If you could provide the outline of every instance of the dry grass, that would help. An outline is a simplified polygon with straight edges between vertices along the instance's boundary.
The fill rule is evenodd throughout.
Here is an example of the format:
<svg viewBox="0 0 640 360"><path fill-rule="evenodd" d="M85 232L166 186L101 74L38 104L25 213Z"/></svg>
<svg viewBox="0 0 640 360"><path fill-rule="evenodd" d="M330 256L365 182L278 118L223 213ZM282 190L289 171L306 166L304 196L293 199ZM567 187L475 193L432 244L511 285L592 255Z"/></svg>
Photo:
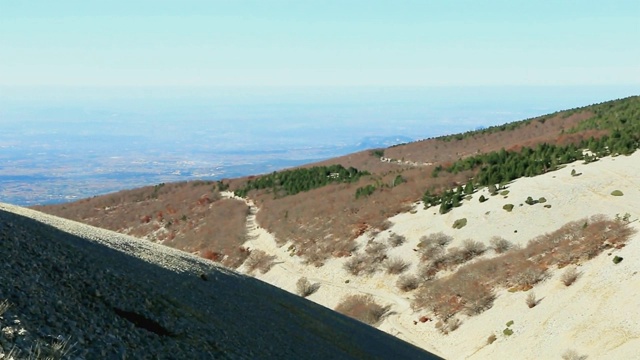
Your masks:
<svg viewBox="0 0 640 360"><path fill-rule="evenodd" d="M388 274L400 274L407 270L409 266L409 263L401 259L396 257L397 258L393 258L387 259L384 263L384 267L385 267Z"/></svg>
<svg viewBox="0 0 640 360"><path fill-rule="evenodd" d="M408 292L416 289L420 285L420 281L416 276L412 275L403 275L398 278L396 285L401 292Z"/></svg>
<svg viewBox="0 0 640 360"><path fill-rule="evenodd" d="M562 283L566 286L570 286L571 285L576 281L580 274L579 273L575 267L570 267L572 268L568 268L561 276L560 279Z"/></svg>
<svg viewBox="0 0 640 360"><path fill-rule="evenodd" d="M320 283L318 283L312 284L306 277L302 277L297 281L296 286L296 290L299 295L303 297L307 297L312 294L316 292L320 287Z"/></svg>
<svg viewBox="0 0 640 360"><path fill-rule="evenodd" d="M252 250L250 254L244 263L245 267L250 274L258 270L263 274L267 273L272 267L277 256L269 255L264 251L260 250Z"/></svg>
<svg viewBox="0 0 640 360"><path fill-rule="evenodd" d="M376 324L382 320L389 312L390 306L383 306L375 302L375 301L371 295L352 295L345 298L336 306L335 311L336 311L365 323L372 325Z"/></svg>

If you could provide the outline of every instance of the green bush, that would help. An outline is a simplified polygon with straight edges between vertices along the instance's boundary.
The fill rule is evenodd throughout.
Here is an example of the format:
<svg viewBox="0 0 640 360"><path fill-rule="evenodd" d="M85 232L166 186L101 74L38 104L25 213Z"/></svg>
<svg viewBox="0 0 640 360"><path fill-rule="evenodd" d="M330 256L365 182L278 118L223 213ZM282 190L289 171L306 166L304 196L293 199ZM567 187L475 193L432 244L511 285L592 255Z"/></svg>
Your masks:
<svg viewBox="0 0 640 360"><path fill-rule="evenodd" d="M505 204L503 207L503 209L509 212L511 212L514 207L514 205L512 204Z"/></svg>
<svg viewBox="0 0 640 360"><path fill-rule="evenodd" d="M541 197L538 199L538 203L546 203L547 201L547 199L543 197Z"/></svg>
<svg viewBox="0 0 640 360"><path fill-rule="evenodd" d="M616 264L620 263L623 259L622 257L616 256L613 259L613 263Z"/></svg>
<svg viewBox="0 0 640 360"><path fill-rule="evenodd" d="M453 225L453 228L456 229L460 229L465 226L466 226L467 222L467 220L466 218L462 218L457 220L456 220Z"/></svg>
<svg viewBox="0 0 640 360"><path fill-rule="evenodd" d="M484 195L481 195L479 199L479 202L482 203L488 200Z"/></svg>
<svg viewBox="0 0 640 360"><path fill-rule="evenodd" d="M615 190L611 192L611 195L616 196L623 196L623 192L622 192L619 190Z"/></svg>
<svg viewBox="0 0 640 360"><path fill-rule="evenodd" d="M533 205L538 203L538 200L534 200L530 195L525 201L528 205Z"/></svg>
<svg viewBox="0 0 640 360"><path fill-rule="evenodd" d="M504 196L508 195L510 191L508 190L504 190L500 192L500 195Z"/></svg>

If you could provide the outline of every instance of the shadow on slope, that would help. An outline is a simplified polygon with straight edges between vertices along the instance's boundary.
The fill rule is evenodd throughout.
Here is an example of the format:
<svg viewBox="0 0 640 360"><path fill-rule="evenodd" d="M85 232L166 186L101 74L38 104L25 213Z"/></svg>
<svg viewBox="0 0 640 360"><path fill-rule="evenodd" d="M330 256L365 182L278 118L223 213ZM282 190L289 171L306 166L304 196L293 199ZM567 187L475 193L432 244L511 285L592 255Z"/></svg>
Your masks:
<svg viewBox="0 0 640 360"><path fill-rule="evenodd" d="M436 359L439 358L387 334L255 279L202 263L200 271L178 273L19 215L0 210L0 301L6 299L13 305L0 318L0 327L23 328L27 333L14 331L13 338L9 340L4 332L0 336L0 345L8 352L8 344L27 352L35 342L62 338L69 339L74 357L115 359L128 358L219 358L224 359L287 358L324 359L353 358Z"/></svg>

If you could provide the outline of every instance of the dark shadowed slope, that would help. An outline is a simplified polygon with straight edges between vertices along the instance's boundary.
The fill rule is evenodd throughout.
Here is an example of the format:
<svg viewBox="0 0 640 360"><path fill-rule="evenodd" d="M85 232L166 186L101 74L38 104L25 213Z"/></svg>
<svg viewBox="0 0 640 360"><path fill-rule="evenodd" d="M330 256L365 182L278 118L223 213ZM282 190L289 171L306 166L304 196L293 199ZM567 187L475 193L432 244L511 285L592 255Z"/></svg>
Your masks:
<svg viewBox="0 0 640 360"><path fill-rule="evenodd" d="M11 306L0 317L0 354L20 350L25 358L38 341L43 352L62 339L69 339L70 359L143 359L147 358L176 359L269 359L335 359L344 358L433 359L437 357L382 332L260 281L219 268L186 254L168 252L165 258L176 271L142 259L135 241L111 234L106 240L102 232L79 237L27 217L0 210L0 303L6 299ZM128 251L119 251L113 248L132 248ZM162 247L150 244L160 252ZM92 231L88 226L82 231Z"/></svg>

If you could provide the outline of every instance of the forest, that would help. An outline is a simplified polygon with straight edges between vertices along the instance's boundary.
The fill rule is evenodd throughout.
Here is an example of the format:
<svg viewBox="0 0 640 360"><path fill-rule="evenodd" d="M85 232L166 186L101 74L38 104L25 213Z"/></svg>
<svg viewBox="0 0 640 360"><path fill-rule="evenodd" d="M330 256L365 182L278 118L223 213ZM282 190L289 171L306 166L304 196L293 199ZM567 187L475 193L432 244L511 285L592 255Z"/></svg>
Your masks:
<svg viewBox="0 0 640 360"><path fill-rule="evenodd" d="M346 168L341 165L332 165L328 166L316 166L309 168L301 168L276 172L248 180L245 185L233 191L237 196L246 197L250 190L255 190L270 189L276 197L288 196L318 188L333 183L349 183L354 182L363 176L370 175L368 171L360 171L353 167Z"/></svg>

